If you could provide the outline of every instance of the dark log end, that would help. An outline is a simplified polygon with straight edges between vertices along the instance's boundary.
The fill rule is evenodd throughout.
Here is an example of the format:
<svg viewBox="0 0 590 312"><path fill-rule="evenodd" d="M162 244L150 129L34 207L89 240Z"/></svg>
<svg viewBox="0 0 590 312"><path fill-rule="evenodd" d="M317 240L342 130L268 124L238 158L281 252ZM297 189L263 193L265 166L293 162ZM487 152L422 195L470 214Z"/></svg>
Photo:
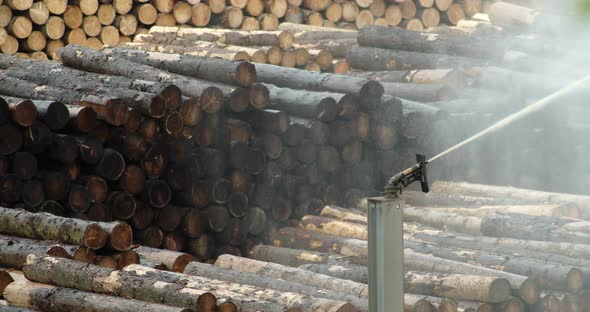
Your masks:
<svg viewBox="0 0 590 312"><path fill-rule="evenodd" d="M86 133L92 131L96 127L98 122L98 118L96 113L92 107L83 107L78 111L73 120L76 127L79 131Z"/></svg>
<svg viewBox="0 0 590 312"><path fill-rule="evenodd" d="M125 161L122 155L118 152L112 149L105 149L102 157L96 167L96 171L98 175L110 181L117 180L121 175L125 169Z"/></svg>
<svg viewBox="0 0 590 312"><path fill-rule="evenodd" d="M118 255L117 260L117 268L120 270L131 264L140 264L140 258L136 251L130 250L126 250L128 251L124 251Z"/></svg>
<svg viewBox="0 0 590 312"><path fill-rule="evenodd" d="M381 98L384 92L384 88L379 82L375 81L367 81L363 86L360 91L360 95L362 98L377 99Z"/></svg>
<svg viewBox="0 0 590 312"><path fill-rule="evenodd" d="M101 267L106 268L113 269L117 269L117 264L116 260L112 257L108 256L97 256L95 259L95 264Z"/></svg>
<svg viewBox="0 0 590 312"><path fill-rule="evenodd" d="M136 108L132 108L129 112L128 118L126 123L125 124L124 128L129 132L136 132L140 128L142 119L142 114L140 110Z"/></svg>
<svg viewBox="0 0 590 312"><path fill-rule="evenodd" d="M184 254L179 256L178 256L174 262L170 270L174 272L178 272L182 273L186 267L190 262L195 261L195 259L192 255L188 254Z"/></svg>
<svg viewBox="0 0 590 312"><path fill-rule="evenodd" d="M59 102L53 102L48 106L46 114L42 117L45 123L51 130L59 130L66 126L69 119L69 112L67 108L63 103Z"/></svg>
<svg viewBox="0 0 590 312"><path fill-rule="evenodd" d="M29 100L26 100L15 104L11 104L10 107L12 111L13 121L19 125L25 127L31 126L34 123L38 116L38 111L36 107L33 102Z"/></svg>
<svg viewBox="0 0 590 312"><path fill-rule="evenodd" d="M23 134L15 127L9 124L0 125L0 153L4 155L9 155L19 151L23 144ZM33 136L32 131L29 131L30 127L27 131L27 135Z"/></svg>
<svg viewBox="0 0 590 312"><path fill-rule="evenodd" d="M105 180L99 177L93 176L87 179L86 185L86 189L88 192L90 201L94 203L100 203L105 202L108 191L108 186Z"/></svg>
<svg viewBox="0 0 590 312"><path fill-rule="evenodd" d="M177 112L176 111L172 111L165 115L163 122L164 126L164 128L168 134L177 135L181 133L183 129L183 119L181 115Z"/></svg>
<svg viewBox="0 0 590 312"><path fill-rule="evenodd" d="M234 303L230 302L224 302L219 306L217 311L220 312L237 312L238 310L237 306Z"/></svg>
<svg viewBox="0 0 590 312"><path fill-rule="evenodd" d="M254 107L258 109L263 109L267 107L270 101L270 93L267 87L261 84L254 84L250 89L250 104Z"/></svg>
<svg viewBox="0 0 590 312"><path fill-rule="evenodd" d="M185 216L183 220L183 228L184 234L188 236L193 238L198 237L203 233L203 218L201 217L201 213L199 209L191 209Z"/></svg>
<svg viewBox="0 0 590 312"><path fill-rule="evenodd" d="M162 208L166 206L170 202L171 198L171 191L167 183L161 180L149 180L146 186L146 189L148 196L149 201L152 206L156 208Z"/></svg>
<svg viewBox="0 0 590 312"><path fill-rule="evenodd" d="M256 80L257 76L256 75L256 69L253 63L247 62L241 62L237 67L235 74L236 80L240 85L244 87L248 87L252 85Z"/></svg>
<svg viewBox="0 0 590 312"><path fill-rule="evenodd" d="M120 126L124 125L127 121L129 112L129 108L125 102L119 99L111 99L107 102L106 107L108 114L108 120L112 125L116 126Z"/></svg>
<svg viewBox="0 0 590 312"><path fill-rule="evenodd" d="M68 259L70 258L70 256L66 250L62 247L58 246L52 246L47 250L46 254L50 256Z"/></svg>
<svg viewBox="0 0 590 312"><path fill-rule="evenodd" d="M166 108L169 110L173 110L177 108L181 105L182 101L182 93L180 89L176 86L174 85L169 85L163 89L158 94L164 98L166 104Z"/></svg>
<svg viewBox="0 0 590 312"><path fill-rule="evenodd" d="M145 173L146 177L151 179L160 177L164 172L167 166L167 158L166 153L162 145L153 143L151 147L145 155L141 163L143 169Z"/></svg>
<svg viewBox="0 0 590 312"><path fill-rule="evenodd" d="M494 302L501 302L505 300L510 297L511 293L511 288L508 280L507 280L503 278L499 278L494 280L490 286L489 294L490 298Z"/></svg>
<svg viewBox="0 0 590 312"><path fill-rule="evenodd" d="M87 211L90 205L89 195L84 187L79 185L74 185L70 188L70 192L68 198L68 205L70 209L76 212L81 213Z"/></svg>
<svg viewBox="0 0 590 312"><path fill-rule="evenodd" d="M132 242L133 235L131 227L125 223L119 223L114 226L112 231L109 236L109 244L114 250L121 251L126 251L130 249Z"/></svg>
<svg viewBox="0 0 590 312"><path fill-rule="evenodd" d="M136 211L131 220L131 224L134 230L142 230L148 227L152 222L154 218L154 212L152 208L148 205L140 201L136 201Z"/></svg>
<svg viewBox="0 0 590 312"><path fill-rule="evenodd" d="M45 198L42 182L35 180L30 180L24 183L23 190L22 199L26 206L34 208L42 204Z"/></svg>
<svg viewBox="0 0 590 312"><path fill-rule="evenodd" d="M164 234L157 226L151 226L143 230L138 233L138 238L142 245L149 247L155 248L159 248L162 244Z"/></svg>
<svg viewBox="0 0 590 312"><path fill-rule="evenodd" d="M121 189L125 190L128 194L138 194L143 190L145 181L145 176L143 170L139 167L135 165L128 165L121 177L119 181Z"/></svg>
<svg viewBox="0 0 590 312"><path fill-rule="evenodd" d="M261 173L264 170L266 161L265 157L266 157L263 151L257 148L253 148L248 152L247 159L247 166L246 164L247 169L250 174L257 175Z"/></svg>
<svg viewBox="0 0 590 312"><path fill-rule="evenodd" d="M81 156L82 160L88 164L96 164L102 158L104 151L102 142L96 136L90 135L85 138L79 146L80 158Z"/></svg>
<svg viewBox="0 0 590 312"><path fill-rule="evenodd" d="M162 96L158 95L156 95L151 98L151 100L149 108L149 113L151 117L156 118L161 118L166 113L167 105L166 99Z"/></svg>
<svg viewBox="0 0 590 312"><path fill-rule="evenodd" d="M355 96L351 94L346 94L339 100L337 105L338 109L338 117L343 118L349 120L354 119L358 110L358 106L359 99Z"/></svg>
<svg viewBox="0 0 590 312"><path fill-rule="evenodd" d="M26 152L17 152L14 156L12 165L13 171L17 176L23 180L27 180L30 179L37 174L38 168L37 158L33 154Z"/></svg>
<svg viewBox="0 0 590 312"><path fill-rule="evenodd" d="M85 246L91 249L96 250L100 249L105 246L107 242L108 236L104 229L99 225L94 223L89 225L88 225L84 233L84 246Z"/></svg>
<svg viewBox="0 0 590 312"><path fill-rule="evenodd" d="M247 214L249 205L248 198L246 194L239 192L233 192L230 196L228 203L229 212L233 216L237 218L242 218Z"/></svg>
<svg viewBox="0 0 590 312"><path fill-rule="evenodd" d="M250 89L246 88L239 87L234 89L233 91L229 96L228 102L230 110L234 112L241 112L245 111L248 107L250 100Z"/></svg>
<svg viewBox="0 0 590 312"><path fill-rule="evenodd" d="M217 309L217 300L214 294L210 293L205 293L201 295L200 295L198 299L197 300L196 307L196 311L216 311Z"/></svg>
<svg viewBox="0 0 590 312"><path fill-rule="evenodd" d="M93 249L83 246L81 247L80 247L75 251L73 256L72 259L77 261L86 262L84 263L94 264L95 253Z"/></svg>
<svg viewBox="0 0 590 312"><path fill-rule="evenodd" d="M183 118L184 124L185 126L189 126L193 127L197 125L201 121L202 117L202 113L199 101L200 101L200 96L195 98L190 98L182 102L180 106L180 113Z"/></svg>
<svg viewBox="0 0 590 312"><path fill-rule="evenodd" d="M136 208L136 203L135 199L132 195L125 192L112 192L108 199L107 204L112 208L112 214L114 218L122 220L126 220L131 218L135 212Z"/></svg>
<svg viewBox="0 0 590 312"><path fill-rule="evenodd" d="M203 92L199 98L200 106L202 110L209 114L213 114L219 112L223 103L224 96L222 91L216 87L207 87Z"/></svg>
<svg viewBox="0 0 590 312"><path fill-rule="evenodd" d="M339 110L336 100L330 97L326 97L321 99L318 106L318 110L316 113L316 119L321 121L328 122L333 121L338 116Z"/></svg>

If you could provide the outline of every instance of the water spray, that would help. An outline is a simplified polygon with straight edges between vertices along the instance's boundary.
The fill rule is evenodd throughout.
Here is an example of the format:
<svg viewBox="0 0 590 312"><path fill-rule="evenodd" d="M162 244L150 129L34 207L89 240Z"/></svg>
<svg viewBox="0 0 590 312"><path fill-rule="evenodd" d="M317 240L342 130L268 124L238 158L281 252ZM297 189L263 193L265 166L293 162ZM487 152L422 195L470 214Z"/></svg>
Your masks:
<svg viewBox="0 0 590 312"><path fill-rule="evenodd" d="M390 197L396 197L401 193L403 188L416 181L420 181L423 192L428 193L429 189L426 173L426 164L438 159L478 139L486 135L501 129L525 117L544 108L562 96L567 94L578 88L583 84L590 81L590 75L571 83L543 98L506 117L485 129L457 144L426 160L425 155L417 154L417 163L410 167L391 177L385 189L385 196Z"/></svg>

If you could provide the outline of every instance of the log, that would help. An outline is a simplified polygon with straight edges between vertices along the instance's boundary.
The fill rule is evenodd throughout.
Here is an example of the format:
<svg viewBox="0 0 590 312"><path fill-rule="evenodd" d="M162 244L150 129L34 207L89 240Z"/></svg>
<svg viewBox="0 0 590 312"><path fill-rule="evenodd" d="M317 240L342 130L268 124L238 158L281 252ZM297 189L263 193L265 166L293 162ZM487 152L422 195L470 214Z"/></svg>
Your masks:
<svg viewBox="0 0 590 312"><path fill-rule="evenodd" d="M273 84L280 87L285 87L295 89L304 89L310 91L324 91L347 94L353 94L362 98L373 99L380 98L383 93L382 87L379 83L362 79L357 79L341 75L328 74L324 73L316 73L297 69L283 68L265 64L256 64L257 77L257 81L263 83Z"/></svg>
<svg viewBox="0 0 590 312"><path fill-rule="evenodd" d="M352 68L368 70L388 70L411 69L467 68L476 66L480 66L485 62L475 59L458 56L451 56L440 54L388 50L384 49L363 47L353 47L346 56L346 60Z"/></svg>
<svg viewBox="0 0 590 312"><path fill-rule="evenodd" d="M449 234L432 230L425 230L423 231L415 231L411 235L417 239L451 247L485 251L495 253L519 255L525 254L528 257L544 261L582 267L587 267L589 264L582 255L577 258L573 255L580 255L585 254L585 245L578 244L558 243L538 241L513 239L509 238L497 238L481 236L464 236L457 234ZM577 251L573 253L567 251L565 248L576 248Z"/></svg>
<svg viewBox="0 0 590 312"><path fill-rule="evenodd" d="M289 281L302 284L321 288L366 298L368 295L368 286L364 284L358 283L351 281L335 279L335 278L300 269L288 267L282 265L254 260L230 255L220 255L214 265L218 267L239 271L277 279L284 279L288 276Z"/></svg>
<svg viewBox="0 0 590 312"><path fill-rule="evenodd" d="M581 215L577 207L565 205L546 204L548 205L516 205L486 206L482 206L475 209L473 208L443 208L421 207L430 210L435 210L441 212L466 216L470 216L482 218L489 214L498 213L512 213L536 216L563 217L580 218ZM578 224L580 222L572 222Z"/></svg>
<svg viewBox="0 0 590 312"><path fill-rule="evenodd" d="M247 62L232 62L194 56L173 55L155 52L146 52L116 48L112 48L107 50L103 50L105 53L132 59L137 62L139 62L175 73L194 77L207 80L247 87L251 86L256 79L256 74L254 66ZM188 67L192 70L187 71Z"/></svg>
<svg viewBox="0 0 590 312"><path fill-rule="evenodd" d="M461 300L469 300L493 303L501 303L507 300L510 296L510 287L509 282L505 279L501 278L454 274L408 272L405 276L405 290L409 292Z"/></svg>
<svg viewBox="0 0 590 312"><path fill-rule="evenodd" d="M135 252L140 255L140 258L153 262L160 263L164 264L168 270L175 272L183 272L188 263L195 260L191 255L185 253L156 249L142 246L134 249Z"/></svg>
<svg viewBox="0 0 590 312"><path fill-rule="evenodd" d="M184 272L186 274L237 283L245 284L268 289L274 289L280 291L299 293L305 295L328 299L343 301L352 303L358 309L364 311L368 311L368 301L352 295L340 294L333 291L319 290L318 288L280 280L264 276L259 276L254 274L227 269L208 264L193 262L188 265Z"/></svg>
<svg viewBox="0 0 590 312"><path fill-rule="evenodd" d="M305 264L314 264L327 263L333 260L336 260L340 258L339 256L326 253L315 252L304 250L293 249L281 247L277 247L268 245L255 245L250 251L249 256L250 258L264 262L270 262L293 267L298 267Z"/></svg>
<svg viewBox="0 0 590 312"><path fill-rule="evenodd" d="M471 264L449 260L437 257L431 255L427 255L415 252L411 249L404 249L405 266L406 270L417 270L427 272L435 272L459 274L465 274L503 278L509 281L512 290L516 292L523 301L530 304L534 304L539 299L540 285L534 279L523 276L497 270L480 266L475 263Z"/></svg>
<svg viewBox="0 0 590 312"><path fill-rule="evenodd" d="M404 221L409 222L419 222L419 223L437 228L445 228L457 232L475 235L482 235L482 224L483 222L481 218L451 214L435 211L437 210L427 210L419 208L406 207L404 210Z"/></svg>
<svg viewBox="0 0 590 312"><path fill-rule="evenodd" d="M105 246L107 242L107 234L104 229L98 224L75 219L64 218L45 213L41 213L35 214L16 209L14 210L4 208L0 208L0 223L2 223L1 233L21 236L31 238L48 239L57 240L72 244L84 246L94 249L99 249Z"/></svg>
<svg viewBox="0 0 590 312"><path fill-rule="evenodd" d="M345 280L349 280L354 281L359 283L368 284L368 270L366 266L352 264L348 262L340 260L342 261L335 261L334 263L324 264L319 263L305 264L298 268L326 275ZM413 291L413 293L422 293L419 291Z"/></svg>
<svg viewBox="0 0 590 312"><path fill-rule="evenodd" d="M190 309L185 309L173 307L152 303L146 303L141 301L128 299L118 298L86 292L81 292L76 290L31 282L25 279L12 283L6 288L5 299L12 305L20 307L35 309L41 309L49 311L100 311L158 311L169 312L190 311ZM83 307L79 305L79 302L84 302Z"/></svg>
<svg viewBox="0 0 590 312"><path fill-rule="evenodd" d="M336 220L334 219L323 217L307 215L303 217L300 223L300 227L326 234L362 240L368 240L368 231L365 225Z"/></svg>
<svg viewBox="0 0 590 312"><path fill-rule="evenodd" d="M531 203L530 201L507 198L499 198L468 196L437 192L431 192L427 194L412 191L406 191L403 196L404 200L411 206L449 207L456 207L477 208L483 206L519 205L526 205ZM579 211L577 207L572 206L569 213L573 213L577 210Z"/></svg>
<svg viewBox="0 0 590 312"><path fill-rule="evenodd" d="M94 72L154 81L159 81L176 84L182 90L183 94L194 97L200 97L201 104L208 103L201 107L206 107L210 105L220 107L223 96L220 89L214 86L209 83L205 84L198 80L194 79L188 79L181 76L167 73L146 65L137 64L127 60L117 58L113 59L102 53L78 46L71 45L61 50L60 57L65 65L72 66L81 69L88 70ZM99 66L100 62L108 62L109 67ZM162 75L168 77L163 79ZM122 70L124 68L128 69Z"/></svg>
<svg viewBox="0 0 590 312"><path fill-rule="evenodd" d="M449 193L461 195L487 197L516 199L525 200L532 202L544 202L559 203L568 202L580 205L582 209L590 202L590 197L579 195L546 192L515 188L483 185L466 183L462 183L444 182L442 181L433 183L433 191Z"/></svg>
<svg viewBox="0 0 590 312"><path fill-rule="evenodd" d="M0 238L0 252L2 256L0 259L0 265L21 270L26 261L26 257L30 254L41 256L45 256L48 255L56 257L68 257L68 253L62 246L46 241L40 241L29 239L2 235Z"/></svg>
<svg viewBox="0 0 590 312"><path fill-rule="evenodd" d="M362 78L380 81L402 83L429 84L443 84L460 90L466 86L466 73L462 71L454 69L437 69L433 70L412 70L388 71L366 72L348 72L347 75Z"/></svg>
<svg viewBox="0 0 590 312"><path fill-rule="evenodd" d="M311 309L316 308L325 311L355 311L351 304L338 301L311 297L291 292L281 292L271 289L252 287L255 292L253 292L249 289L244 289L244 285L238 283L206 278L184 274L160 271L138 265L132 265L124 268L124 272L130 276L147 276L159 281L163 281L180 285L185 285L192 288L199 284L208 285L217 285L222 288L240 294L253 296L256 300L272 302L286 307L293 308L298 307L302 309Z"/></svg>
<svg viewBox="0 0 590 312"><path fill-rule="evenodd" d="M458 249L420 243L405 241L405 248L409 248L421 253L432 254L433 256L461 262L465 262L495 269L500 269L506 272L532 277L538 279L541 286L555 289L559 289L575 291L583 286L583 271L586 269L580 269L570 266L548 263L523 257L507 256L483 252L458 253Z"/></svg>
<svg viewBox="0 0 590 312"><path fill-rule="evenodd" d="M285 88L280 88L270 84L264 84L268 89L270 93L270 108L284 111L290 115L298 117L321 120L327 122L333 121L337 116L337 101L333 98L339 95L326 92L305 92L297 90Z"/></svg>
<svg viewBox="0 0 590 312"><path fill-rule="evenodd" d="M65 287L102 294L112 295L120 297L137 299L142 301L153 302L174 306L196 309L199 296L207 292L194 287L191 288L171 283L164 282L141 276L125 271L118 271L108 268L92 267L92 270L83 270L88 264L66 260L62 262L56 258L47 257L43 258L31 257L24 269L25 276L30 280ZM250 300L238 294L221 289L217 289L216 295L221 302L227 301L230 296L232 301L238 303L244 308L257 308L266 311L281 311L282 306L273 304L267 301L260 301L253 303L249 303ZM76 275L78 279L70 279L59 272L68 272ZM121 276L114 280L107 278L114 275Z"/></svg>

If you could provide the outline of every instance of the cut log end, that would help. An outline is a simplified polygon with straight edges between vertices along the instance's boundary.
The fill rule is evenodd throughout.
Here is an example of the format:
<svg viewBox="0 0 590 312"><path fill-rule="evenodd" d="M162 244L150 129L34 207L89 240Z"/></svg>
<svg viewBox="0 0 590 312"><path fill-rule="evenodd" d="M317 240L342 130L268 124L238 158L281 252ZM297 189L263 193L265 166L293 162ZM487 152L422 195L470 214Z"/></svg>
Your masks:
<svg viewBox="0 0 590 312"><path fill-rule="evenodd" d="M84 245L89 248L95 250L100 249L106 245L108 236L104 229L100 225L96 224L90 224L86 229L84 236Z"/></svg>
<svg viewBox="0 0 590 312"><path fill-rule="evenodd" d="M270 101L270 93L267 87L261 84L254 84L250 89L250 104L254 107L258 109L263 109L267 107Z"/></svg>
<svg viewBox="0 0 590 312"><path fill-rule="evenodd" d="M255 66L251 63L247 62L241 62L237 67L235 75L236 76L236 80L241 86L248 87L252 85L256 80L256 70Z"/></svg>
<svg viewBox="0 0 590 312"><path fill-rule="evenodd" d="M379 82L375 81L367 81L361 89L360 93L361 97L366 98L370 98L374 99L381 98L384 92L384 88Z"/></svg>
<svg viewBox="0 0 590 312"><path fill-rule="evenodd" d="M125 223L117 223L113 228L109 236L109 244L114 250L121 251L126 251L130 249L132 242L132 238L133 236L131 227Z"/></svg>

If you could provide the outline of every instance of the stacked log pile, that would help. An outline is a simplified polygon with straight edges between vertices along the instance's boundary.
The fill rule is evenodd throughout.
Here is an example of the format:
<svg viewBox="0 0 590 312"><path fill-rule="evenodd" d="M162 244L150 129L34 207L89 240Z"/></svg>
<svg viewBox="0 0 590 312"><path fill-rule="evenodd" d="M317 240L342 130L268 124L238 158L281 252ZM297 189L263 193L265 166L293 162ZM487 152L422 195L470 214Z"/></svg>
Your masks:
<svg viewBox="0 0 590 312"><path fill-rule="evenodd" d="M435 182L432 193L427 195L409 191L403 196L408 205L404 210L405 288L405 311L584 311L590 307L586 299L590 263L586 260L590 238L587 233L590 223L578 219L586 212L590 197L451 182ZM287 278L293 282L349 294L358 298L350 301L362 309L367 297L367 216L360 210L327 205L320 212L320 216L310 215L304 216L298 226L281 228L271 235L267 245L254 246L249 255L250 259L226 255L220 256L212 267L193 262L186 267L185 273L221 278L240 278L240 274L257 274L256 278L247 276L254 283L264 284L267 278ZM225 269L236 271L230 274Z"/></svg>
<svg viewBox="0 0 590 312"><path fill-rule="evenodd" d="M336 30L332 29L288 23L284 23L279 26L280 31L251 31L220 29L185 28L175 27L152 27L148 34L139 35L135 37L133 42L122 44L121 47L151 51L213 57L218 57L226 59L251 61L255 63L264 63L291 68L295 67L315 71L331 72L340 74L348 71L348 65L344 58L348 49L356 44L357 32L343 29Z"/></svg>
<svg viewBox="0 0 590 312"><path fill-rule="evenodd" d="M152 26L170 26L193 27L216 26L223 28L249 30L277 30L280 23L284 22L336 28L359 29L364 25L401 26L415 31L445 23L453 25L465 17L481 11L481 0L433 0L427 1L413 0L389 2L381 0L331 1L327 0L299 1L276 0L270 1L255 0L223 1L219 0L199 1L154 0L146 1L120 0L116 1L88 0L71 1L63 0L25 0L21 1L6 1L0 4L0 46L2 53L12 54L39 59L55 58L57 50L67 44L77 44L97 49L104 45L114 45L132 41L136 35L147 33Z"/></svg>

